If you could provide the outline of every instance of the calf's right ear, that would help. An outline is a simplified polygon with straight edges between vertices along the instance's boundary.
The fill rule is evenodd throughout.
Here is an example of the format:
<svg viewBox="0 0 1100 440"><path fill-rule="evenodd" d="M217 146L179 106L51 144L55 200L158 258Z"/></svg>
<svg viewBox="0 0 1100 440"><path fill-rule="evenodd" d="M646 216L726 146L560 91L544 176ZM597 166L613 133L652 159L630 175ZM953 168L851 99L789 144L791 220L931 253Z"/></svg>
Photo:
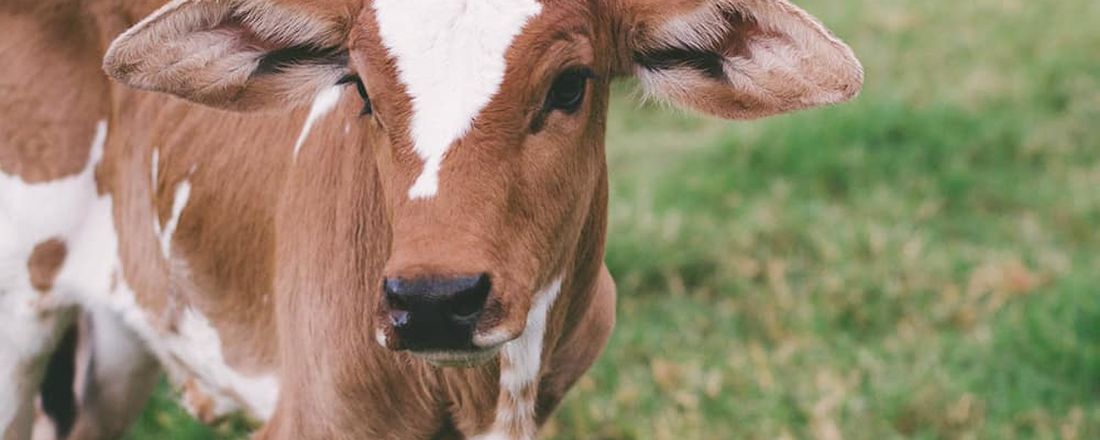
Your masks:
<svg viewBox="0 0 1100 440"><path fill-rule="evenodd" d="M749 119L846 101L854 97L863 85L863 69L851 49L808 13L786 0L620 0L622 19L630 30L625 59L632 59L634 72L648 93L679 105L724 118Z"/></svg>
<svg viewBox="0 0 1100 440"><path fill-rule="evenodd" d="M117 81L134 88L167 93L207 106L238 111L248 111L277 106L283 107L309 102L320 89L334 84L348 73L348 57L345 45L348 21L340 11L296 9L273 2L245 0L173 0L121 35L112 43L104 59L104 70Z"/></svg>

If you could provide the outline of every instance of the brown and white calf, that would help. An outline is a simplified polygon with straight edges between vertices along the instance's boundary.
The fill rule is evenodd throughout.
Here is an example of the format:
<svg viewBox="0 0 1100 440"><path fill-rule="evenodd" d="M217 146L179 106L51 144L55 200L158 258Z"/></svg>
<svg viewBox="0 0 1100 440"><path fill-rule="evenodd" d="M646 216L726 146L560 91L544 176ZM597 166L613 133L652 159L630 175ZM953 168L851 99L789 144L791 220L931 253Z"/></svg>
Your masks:
<svg viewBox="0 0 1100 440"><path fill-rule="evenodd" d="M614 323L615 289L603 261L608 191L603 138L611 79L634 75L651 95L719 117L745 119L844 101L860 90L863 71L850 50L807 13L784 0L174 0L6 0L0 6L0 61L0 318L0 432L6 440L30 436L37 391L57 341L78 319L82 337L74 364L76 419L53 426L60 438L116 437L137 414L162 367L190 412L206 421L240 410L263 422L260 438L435 438L530 439L602 349Z"/></svg>

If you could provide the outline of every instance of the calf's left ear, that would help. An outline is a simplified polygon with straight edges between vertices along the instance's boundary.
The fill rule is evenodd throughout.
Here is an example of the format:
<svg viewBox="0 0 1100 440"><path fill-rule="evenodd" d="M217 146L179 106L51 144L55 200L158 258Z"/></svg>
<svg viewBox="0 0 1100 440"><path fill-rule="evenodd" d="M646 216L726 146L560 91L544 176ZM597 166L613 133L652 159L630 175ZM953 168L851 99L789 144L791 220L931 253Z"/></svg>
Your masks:
<svg viewBox="0 0 1100 440"><path fill-rule="evenodd" d="M805 11L784 0L621 0L625 23L631 30L626 46L636 74L649 94L716 116L732 119L749 119L846 101L857 95L863 83L863 70L851 49Z"/></svg>
<svg viewBox="0 0 1100 440"><path fill-rule="evenodd" d="M169 93L206 106L239 111L248 111L271 107L290 106L310 101L321 88L333 85L348 72L348 55L344 45L347 28L346 11L325 11L315 4L248 0L173 0L118 37L112 44L104 58L104 70L113 78L133 88Z"/></svg>

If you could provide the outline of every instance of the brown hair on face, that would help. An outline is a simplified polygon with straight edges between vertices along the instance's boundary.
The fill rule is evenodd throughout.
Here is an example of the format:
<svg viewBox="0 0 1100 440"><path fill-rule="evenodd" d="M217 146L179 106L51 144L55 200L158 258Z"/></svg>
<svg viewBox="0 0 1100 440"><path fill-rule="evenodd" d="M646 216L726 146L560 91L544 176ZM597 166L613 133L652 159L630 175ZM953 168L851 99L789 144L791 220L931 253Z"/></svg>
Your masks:
<svg viewBox="0 0 1100 440"><path fill-rule="evenodd" d="M402 278L490 273L494 291L487 308L491 313L478 326L483 333L501 327L513 337L521 333L532 294L563 274L566 256L573 248L604 170L603 139L610 65L610 40L606 30L598 34L594 15L575 4L564 8L544 7L543 13L528 23L507 52L505 77L497 93L477 116L468 132L448 149L439 174L439 193L428 199L410 199L408 192L425 164L415 153L410 129L413 99L400 79L395 59L380 37L373 9L364 8L353 37L352 62L366 86L374 112L362 122L375 157L394 237L384 276ZM547 92L559 76L573 69L590 72L582 105L570 113L545 108Z"/></svg>

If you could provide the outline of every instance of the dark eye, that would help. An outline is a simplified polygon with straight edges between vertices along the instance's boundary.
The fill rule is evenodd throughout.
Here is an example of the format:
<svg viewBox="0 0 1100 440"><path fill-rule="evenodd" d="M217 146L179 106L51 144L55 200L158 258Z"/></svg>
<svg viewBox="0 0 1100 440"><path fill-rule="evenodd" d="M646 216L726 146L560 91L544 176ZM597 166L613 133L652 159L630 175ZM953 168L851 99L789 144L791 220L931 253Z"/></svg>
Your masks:
<svg viewBox="0 0 1100 440"><path fill-rule="evenodd" d="M554 82L547 96L546 107L549 110L560 110L570 114L578 110L584 99L587 87L587 82L593 75L591 71L587 69L572 69L561 74Z"/></svg>
<svg viewBox="0 0 1100 440"><path fill-rule="evenodd" d="M361 113L363 116L372 114L373 110L371 101L364 84L359 76L355 75L348 75L341 79L337 84L354 84L358 93L362 99L364 103Z"/></svg>

